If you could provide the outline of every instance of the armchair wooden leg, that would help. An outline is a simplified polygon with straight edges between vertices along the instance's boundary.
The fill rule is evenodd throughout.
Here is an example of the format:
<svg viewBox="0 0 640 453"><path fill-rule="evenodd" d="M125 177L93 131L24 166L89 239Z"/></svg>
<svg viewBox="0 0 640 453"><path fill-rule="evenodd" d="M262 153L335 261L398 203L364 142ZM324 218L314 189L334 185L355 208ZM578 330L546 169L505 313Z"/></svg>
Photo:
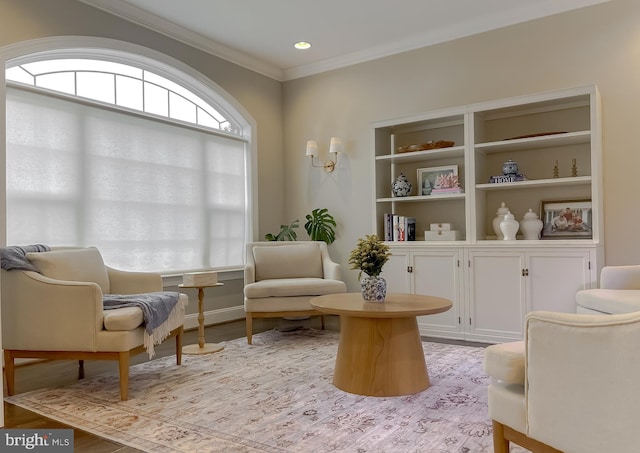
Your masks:
<svg viewBox="0 0 640 453"><path fill-rule="evenodd" d="M15 375L14 360L11 351L4 350L5 377L8 397L14 395L15 389Z"/></svg>
<svg viewBox="0 0 640 453"><path fill-rule="evenodd" d="M119 352L119 366L120 388L120 393L121 401L128 401L128 387L129 367L130 355L129 351Z"/></svg>
<svg viewBox="0 0 640 453"><path fill-rule="evenodd" d="M176 335L176 361L177 365L181 365L182 355L182 345L183 327L180 327L178 332Z"/></svg>
<svg viewBox="0 0 640 453"><path fill-rule="evenodd" d="M321 330L325 330L325 319L324 315L320 315L321 321Z"/></svg>
<svg viewBox="0 0 640 453"><path fill-rule="evenodd" d="M79 360L78 363L78 379L84 379L85 375L84 370L84 360Z"/></svg>
<svg viewBox="0 0 640 453"><path fill-rule="evenodd" d="M530 438L525 434L515 430L507 425L502 424L492 419L493 427L494 453L509 453L509 447L510 443L516 444L526 449L535 453L563 453L563 452L554 448L535 439Z"/></svg>
<svg viewBox="0 0 640 453"><path fill-rule="evenodd" d="M510 447L510 442L505 438L504 425L492 419L493 433L494 453L509 453Z"/></svg>
<svg viewBox="0 0 640 453"><path fill-rule="evenodd" d="M248 344L252 345L252 317L251 313L246 313L246 333Z"/></svg>

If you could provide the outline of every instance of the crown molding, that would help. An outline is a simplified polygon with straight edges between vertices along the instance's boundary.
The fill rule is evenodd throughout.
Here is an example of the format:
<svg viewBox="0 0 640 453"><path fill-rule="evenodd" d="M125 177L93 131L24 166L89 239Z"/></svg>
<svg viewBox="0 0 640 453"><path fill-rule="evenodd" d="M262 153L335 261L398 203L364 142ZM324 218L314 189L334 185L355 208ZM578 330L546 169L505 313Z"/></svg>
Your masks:
<svg viewBox="0 0 640 453"><path fill-rule="evenodd" d="M515 10L505 11L457 24L450 24L446 27L435 29L387 44L313 63L285 69L284 76L285 81L308 76L378 59L438 44L463 38L552 15L559 14L576 9L575 0L548 0L543 3L527 4L525 3ZM580 8L608 2L613 0L582 0Z"/></svg>
<svg viewBox="0 0 640 453"><path fill-rule="evenodd" d="M187 29L179 26L157 16L140 9L120 0L77 0L81 2L171 38L245 68L279 81L283 81L283 70L267 63L257 58L235 50Z"/></svg>
<svg viewBox="0 0 640 453"><path fill-rule="evenodd" d="M81 2L179 41L198 49L278 81L282 82L342 68L369 61L489 31L573 10L608 2L613 0L551 0L539 1L532 3L524 2L517 8L477 17L464 23L450 24L446 27L432 30L380 46L308 64L283 69L263 61L258 58L236 50L131 5L121 0L77 0Z"/></svg>

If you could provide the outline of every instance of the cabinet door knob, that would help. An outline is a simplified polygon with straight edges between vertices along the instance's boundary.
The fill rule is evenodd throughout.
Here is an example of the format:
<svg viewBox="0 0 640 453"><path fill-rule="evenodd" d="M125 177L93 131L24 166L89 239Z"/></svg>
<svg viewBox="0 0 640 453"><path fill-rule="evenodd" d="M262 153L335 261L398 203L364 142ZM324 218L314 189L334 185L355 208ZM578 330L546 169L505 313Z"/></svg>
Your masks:
<svg viewBox="0 0 640 453"><path fill-rule="evenodd" d="M413 271L413 267L412 266L408 266L407 268L407 272L410 273L414 272Z"/></svg>

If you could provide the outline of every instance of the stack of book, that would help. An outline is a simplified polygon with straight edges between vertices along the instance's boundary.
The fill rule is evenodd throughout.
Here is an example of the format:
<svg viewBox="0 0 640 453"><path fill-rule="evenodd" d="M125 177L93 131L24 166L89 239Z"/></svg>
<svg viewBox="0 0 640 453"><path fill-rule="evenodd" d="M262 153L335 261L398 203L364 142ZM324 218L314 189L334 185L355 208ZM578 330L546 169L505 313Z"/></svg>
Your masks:
<svg viewBox="0 0 640 453"><path fill-rule="evenodd" d="M463 193L463 189L459 187L450 187L446 188L434 188L430 191L432 195L438 194L459 193Z"/></svg>
<svg viewBox="0 0 640 453"><path fill-rule="evenodd" d="M504 175L492 176L489 178L489 182L492 183L504 183L522 181L526 181L527 179L525 175L523 174L518 174L514 175Z"/></svg>
<svg viewBox="0 0 640 453"><path fill-rule="evenodd" d="M384 241L415 241L416 225L416 219L412 217L396 215L386 213L388 214L384 214Z"/></svg>

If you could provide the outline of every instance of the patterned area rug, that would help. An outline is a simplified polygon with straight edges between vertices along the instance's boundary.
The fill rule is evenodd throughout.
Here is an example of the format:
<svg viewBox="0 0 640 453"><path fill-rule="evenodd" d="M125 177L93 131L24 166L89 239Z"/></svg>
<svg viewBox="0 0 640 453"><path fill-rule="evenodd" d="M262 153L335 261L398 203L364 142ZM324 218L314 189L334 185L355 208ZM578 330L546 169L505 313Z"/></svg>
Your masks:
<svg viewBox="0 0 640 453"><path fill-rule="evenodd" d="M424 349L432 386L421 393L403 397L365 397L342 392L332 385L332 376L338 341L338 333L306 329L290 332L270 331L255 335L253 346L248 345L245 338L226 342L224 351L216 354L183 356L183 365L177 368L174 357L162 358L131 367L129 401L119 402L119 387L117 374L104 375L62 388L38 390L9 397L6 401L72 426L147 452L354 452L363 453L376 452L480 453L492 451L491 423L487 413L487 386L490 379L482 372L483 348L424 342Z"/></svg>

